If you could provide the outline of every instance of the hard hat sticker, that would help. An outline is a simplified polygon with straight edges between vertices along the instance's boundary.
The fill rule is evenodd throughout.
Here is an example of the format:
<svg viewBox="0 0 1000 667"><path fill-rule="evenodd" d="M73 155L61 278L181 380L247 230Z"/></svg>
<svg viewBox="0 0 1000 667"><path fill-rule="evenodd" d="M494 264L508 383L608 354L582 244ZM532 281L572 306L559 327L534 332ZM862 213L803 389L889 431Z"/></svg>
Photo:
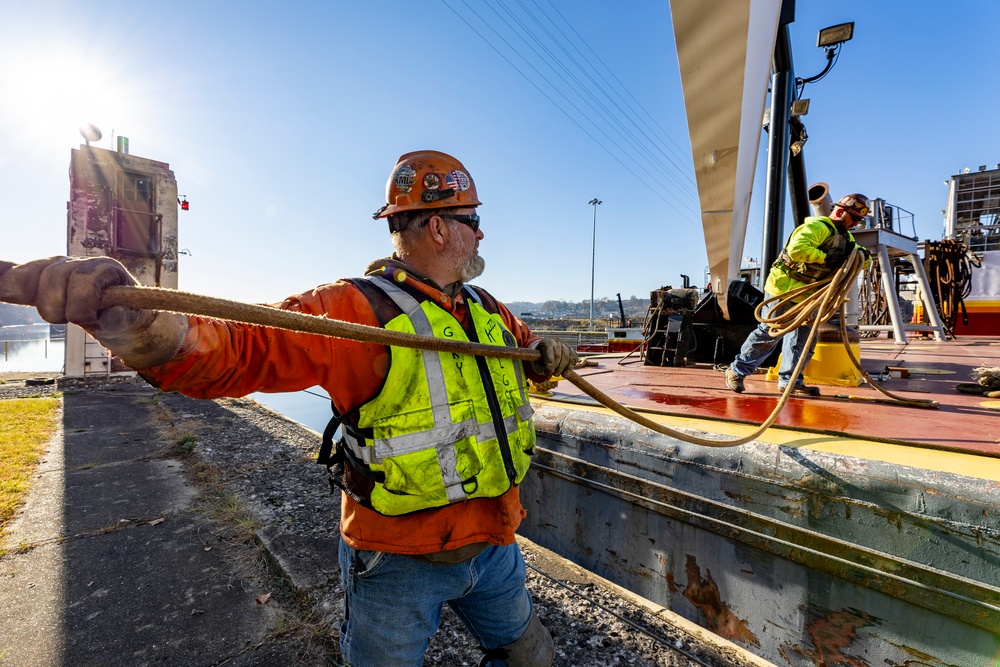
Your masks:
<svg viewBox="0 0 1000 667"><path fill-rule="evenodd" d="M397 189L403 193L409 193L416 179L416 173L412 166L404 165L394 172L392 178Z"/></svg>
<svg viewBox="0 0 1000 667"><path fill-rule="evenodd" d="M452 188L458 191L465 191L469 189L471 185L471 180L465 172L460 170L453 170L446 177L447 184Z"/></svg>
<svg viewBox="0 0 1000 667"><path fill-rule="evenodd" d="M423 180L423 187L427 190L438 190L441 186L441 177L437 174L432 172L424 175Z"/></svg>

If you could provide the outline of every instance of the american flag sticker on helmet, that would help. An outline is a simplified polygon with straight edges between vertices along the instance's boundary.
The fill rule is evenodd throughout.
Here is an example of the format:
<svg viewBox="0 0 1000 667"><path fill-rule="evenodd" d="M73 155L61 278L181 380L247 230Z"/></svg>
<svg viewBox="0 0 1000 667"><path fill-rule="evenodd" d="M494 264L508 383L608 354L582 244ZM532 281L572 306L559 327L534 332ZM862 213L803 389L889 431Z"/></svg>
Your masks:
<svg viewBox="0 0 1000 667"><path fill-rule="evenodd" d="M460 170L453 170L446 177L447 184L452 188L458 191L465 191L469 189L471 185L471 180L465 172Z"/></svg>

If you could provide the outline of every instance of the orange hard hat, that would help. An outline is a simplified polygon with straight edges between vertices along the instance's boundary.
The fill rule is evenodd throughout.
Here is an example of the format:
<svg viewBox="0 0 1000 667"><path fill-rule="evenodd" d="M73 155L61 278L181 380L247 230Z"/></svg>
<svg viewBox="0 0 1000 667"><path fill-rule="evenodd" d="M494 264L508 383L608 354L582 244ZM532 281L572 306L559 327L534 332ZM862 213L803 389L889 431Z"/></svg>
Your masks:
<svg viewBox="0 0 1000 667"><path fill-rule="evenodd" d="M442 152L425 150L404 154L398 160L390 175L386 187L386 204L373 214L374 219L384 218L404 211L453 207L470 207L482 205L478 199L475 184L462 163L455 158Z"/></svg>
<svg viewBox="0 0 1000 667"><path fill-rule="evenodd" d="M864 194L854 193L843 196L834 206L843 208L852 213L858 221L862 220L869 213L870 209L869 200Z"/></svg>

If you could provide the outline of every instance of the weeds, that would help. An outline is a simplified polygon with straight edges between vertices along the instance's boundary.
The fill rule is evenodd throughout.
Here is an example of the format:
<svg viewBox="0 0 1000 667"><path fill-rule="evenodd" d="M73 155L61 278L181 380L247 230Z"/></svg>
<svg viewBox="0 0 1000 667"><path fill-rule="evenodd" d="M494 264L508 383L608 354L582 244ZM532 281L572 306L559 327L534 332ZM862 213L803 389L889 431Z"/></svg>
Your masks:
<svg viewBox="0 0 1000 667"><path fill-rule="evenodd" d="M188 434L180 438L176 443L176 444L184 454L191 454L197 446L197 438L193 435Z"/></svg>
<svg viewBox="0 0 1000 667"><path fill-rule="evenodd" d="M158 403L159 419L167 441L176 443L166 455L183 459L188 476L198 491L194 509L206 522L199 530L207 548L218 548L232 578L267 578L272 591L284 601L273 618L274 627L261 645L270 641L291 641L299 645L303 657L310 656L310 664L340 665L336 631L330 623L316 617L307 596L295 593L276 570L257 534L264 525L239 494L233 491L225 470L199 455L198 441L219 427L215 424L198 419L185 419L182 429L177 426L179 422L165 403Z"/></svg>

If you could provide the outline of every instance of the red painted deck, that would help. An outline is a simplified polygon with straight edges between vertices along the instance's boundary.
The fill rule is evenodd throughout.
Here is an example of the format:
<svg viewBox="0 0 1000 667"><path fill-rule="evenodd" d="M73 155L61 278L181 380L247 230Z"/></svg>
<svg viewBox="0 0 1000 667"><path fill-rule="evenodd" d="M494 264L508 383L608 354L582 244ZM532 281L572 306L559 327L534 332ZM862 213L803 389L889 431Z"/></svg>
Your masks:
<svg viewBox="0 0 1000 667"><path fill-rule="evenodd" d="M993 337L962 337L954 341L913 340L907 345L895 345L893 340L882 338L861 340L861 366L874 377L890 366L908 369L908 379L886 378L880 386L903 397L936 400L941 405L936 411L887 403L888 399L870 386L821 386L822 397L791 397L775 425L841 434L855 437L885 439L1000 458L1000 400L956 392L956 384L972 382L972 370L978 366L1000 367L1000 339ZM737 395L726 387L723 373L710 367L665 368L644 366L635 354L631 358L599 357L599 367L579 369L578 373L614 399L633 408L646 409L687 417L699 417L760 424L770 415L780 396L776 385L761 374L746 379L747 392ZM555 398L584 396L577 388L563 380L555 390Z"/></svg>

